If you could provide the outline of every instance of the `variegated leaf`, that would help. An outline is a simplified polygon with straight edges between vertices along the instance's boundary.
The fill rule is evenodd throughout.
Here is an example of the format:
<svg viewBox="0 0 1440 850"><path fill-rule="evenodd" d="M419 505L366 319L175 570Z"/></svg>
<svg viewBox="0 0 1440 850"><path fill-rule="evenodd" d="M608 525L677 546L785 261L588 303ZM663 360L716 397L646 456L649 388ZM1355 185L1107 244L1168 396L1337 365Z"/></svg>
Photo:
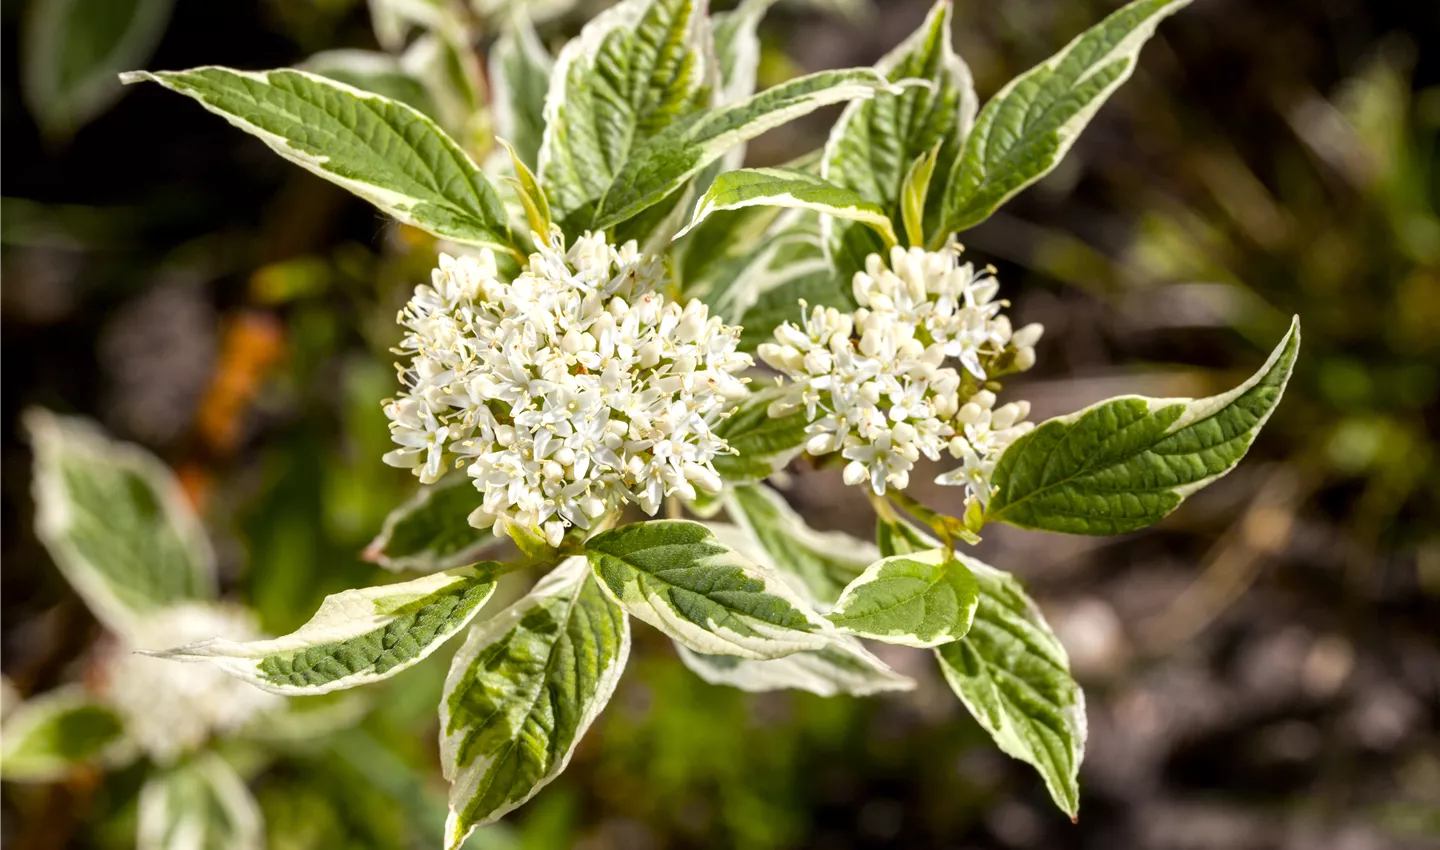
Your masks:
<svg viewBox="0 0 1440 850"><path fill-rule="evenodd" d="M777 419L768 415L768 407L781 393L780 389L772 386L753 393L739 405L732 415L715 426L714 434L728 443L734 454L717 455L712 462L723 480L731 484L741 484L763 480L778 470L800 453L806 438L807 420L802 410Z"/></svg>
<svg viewBox="0 0 1440 850"><path fill-rule="evenodd" d="M202 753L189 760L151 776L140 791L136 850L263 850L265 843L263 817L258 804L243 781L221 757L213 753Z"/></svg>
<svg viewBox="0 0 1440 850"><path fill-rule="evenodd" d="M822 648L828 644L825 622L772 571L757 565L720 543L703 524L682 520L658 520L627 525L592 537L585 545L593 569L606 593L631 614L665 632L671 638L700 653L736 655L756 659L778 658L801 650Z"/></svg>
<svg viewBox="0 0 1440 850"><path fill-rule="evenodd" d="M1011 81L986 104L948 178L940 227L931 239L934 244L943 243L950 233L977 225L1019 191L1044 176L1056 166L1103 103L1133 72L1140 50L1162 20L1187 5L1191 0L1135 0L1076 38L1059 53Z"/></svg>
<svg viewBox="0 0 1440 850"><path fill-rule="evenodd" d="M313 54L296 68L411 106L411 107L440 122L437 104L423 82L402 64L399 58L387 53L357 49L334 49Z"/></svg>
<svg viewBox="0 0 1440 850"><path fill-rule="evenodd" d="M279 155L367 200L392 217L452 241L513 251L503 207L497 192L462 149L430 119L410 106L310 73L293 70L247 72L218 67L203 67L185 71L124 74L123 82L153 81L190 97L235 126L261 139Z"/></svg>
<svg viewBox="0 0 1440 850"><path fill-rule="evenodd" d="M181 661L211 663L231 675L269 691L287 695L319 694L378 681L394 676L424 659L471 621L495 590L497 565L486 564L438 573L403 583L346 591L327 597L313 618L298 630L281 638L241 643L219 638L145 654Z"/></svg>
<svg viewBox="0 0 1440 850"><path fill-rule="evenodd" d="M554 63L526 17L521 17L505 30L490 52L490 76L496 135L509 141L522 161L532 169L538 167L540 149L545 130L545 100Z"/></svg>
<svg viewBox="0 0 1440 850"><path fill-rule="evenodd" d="M753 536L764 554L757 562L797 577L824 610L838 601L845 587L881 557L874 544L837 531L823 532L811 528L776 491L764 485L738 486L726 494L726 510L733 520Z"/></svg>
<svg viewBox="0 0 1440 850"><path fill-rule="evenodd" d="M777 208L748 207L731 215L709 219L689 235L684 242L684 262L687 271L686 294L701 298L710 307L712 315L723 316L727 324L742 325L745 315L768 292L781 288L807 275L830 272L819 241L818 215L794 210L781 211ZM712 240L732 240L730 245L714 245Z"/></svg>
<svg viewBox="0 0 1440 850"><path fill-rule="evenodd" d="M446 778L452 783L445 847L458 850L474 828L493 821L526 802L564 769L580 739L610 699L628 656L630 637L627 616L605 598L582 558L572 558L541 580L529 594L495 617L475 625L451 665L440 710L442 763Z"/></svg>
<svg viewBox="0 0 1440 850"><path fill-rule="evenodd" d="M701 112L674 123L635 150L601 196L593 226L606 229L639 214L679 189L684 183L732 147L822 107L904 89L871 69L851 69L816 73L783 83L741 102Z"/></svg>
<svg viewBox="0 0 1440 850"><path fill-rule="evenodd" d="M1084 753L1087 731L1083 692L1071 676L1066 653L1036 607L1013 577L969 557L964 560L978 585L980 598L973 625L963 639L935 649L944 677L972 715L1007 754L1033 765L1043 778L1056 804L1073 818L1079 814L1078 772Z"/></svg>
<svg viewBox="0 0 1440 850"><path fill-rule="evenodd" d="M705 0L625 0L596 16L561 51L553 68L545 104L545 132L539 155L539 174L559 221L563 222L568 236L596 226L594 216L601 201L638 149L669 126L709 104L713 93L711 41Z"/></svg>
<svg viewBox="0 0 1440 850"><path fill-rule="evenodd" d="M984 512L986 521L1000 521L1026 528L1076 534L1113 535L1149 526L1169 514L1188 496L1226 474L1237 465L1281 399L1300 349L1299 317L1256 375L1229 392L1204 399L1154 399L1135 396L1113 398L1072 414L1047 421L1006 448L991 478L996 491Z"/></svg>
<svg viewBox="0 0 1440 850"><path fill-rule="evenodd" d="M708 683L732 687L749 692L764 692L789 689L806 691L824 697L841 695L866 696L884 692L914 690L916 682L896 672L865 648L858 639L834 633L829 645L821 649L801 651L778 659L756 660L727 655L707 655L697 653L677 643L676 650L685 665Z"/></svg>
<svg viewBox="0 0 1440 850"><path fill-rule="evenodd" d="M977 102L969 69L952 48L950 0L938 0L919 29L878 62L875 68L893 81L915 77L931 84L850 104L834 126L827 144L821 174L828 182L853 191L864 199L881 206L897 230L903 228L900 191L913 162L939 146L942 160L948 165L959 152L974 120ZM827 223L827 246L846 280L851 271L862 269L866 255L884 248L874 234L841 222Z"/></svg>
<svg viewBox="0 0 1440 850"><path fill-rule="evenodd" d="M468 516L479 506L479 496L468 477L450 474L433 485L423 487L418 493L387 516L378 535L365 550L365 558L395 571L437 572L475 563L487 555L493 555L507 545L507 539L495 535L492 529L476 529L468 523Z"/></svg>
<svg viewBox="0 0 1440 850"><path fill-rule="evenodd" d="M49 782L59 780L81 766L108 767L123 763L135 755L135 747L125 734L124 721L111 707L90 697L80 687L70 686L39 695L16 706L6 715L0 729L0 777L8 781Z"/></svg>
<svg viewBox="0 0 1440 850"><path fill-rule="evenodd" d="M185 601L213 597L216 591L214 556L207 537L173 473L153 455L138 446L109 439L94 423L33 408L23 416L35 455L33 490L36 508L36 533L69 582L106 626L126 634L140 620L162 608Z"/></svg>
<svg viewBox="0 0 1440 850"><path fill-rule="evenodd" d="M801 171L785 169L758 168L730 171L718 176L703 197L689 225L677 235L677 240L716 212L737 210L753 206L769 206L812 211L823 215L865 224L876 230L888 246L896 244L897 240L889 215L879 205L868 202L855 192L831 184L822 179Z"/></svg>
<svg viewBox="0 0 1440 850"><path fill-rule="evenodd" d="M927 551L888 557L874 563L846 588L829 616L830 621L849 633L886 642L918 647L934 647L962 638L971 626L978 598L978 587L964 556L938 548Z"/></svg>

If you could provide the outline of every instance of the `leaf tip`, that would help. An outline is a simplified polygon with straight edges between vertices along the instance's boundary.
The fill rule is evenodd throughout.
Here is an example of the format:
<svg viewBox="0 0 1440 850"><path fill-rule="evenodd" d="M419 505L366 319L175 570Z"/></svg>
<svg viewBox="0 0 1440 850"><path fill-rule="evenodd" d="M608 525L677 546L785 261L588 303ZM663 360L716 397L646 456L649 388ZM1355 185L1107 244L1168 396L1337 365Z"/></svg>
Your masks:
<svg viewBox="0 0 1440 850"><path fill-rule="evenodd" d="M151 73L144 71L126 71L118 74L118 79L122 85L130 85L145 82L154 79Z"/></svg>

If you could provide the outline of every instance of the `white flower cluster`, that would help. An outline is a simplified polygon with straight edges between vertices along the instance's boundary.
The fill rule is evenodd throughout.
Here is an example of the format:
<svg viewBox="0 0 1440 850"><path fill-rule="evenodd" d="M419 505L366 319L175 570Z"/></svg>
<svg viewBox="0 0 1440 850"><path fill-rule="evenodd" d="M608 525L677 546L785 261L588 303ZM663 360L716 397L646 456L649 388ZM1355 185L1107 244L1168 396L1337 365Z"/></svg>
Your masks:
<svg viewBox="0 0 1440 850"><path fill-rule="evenodd" d="M209 664L184 664L135 654L134 649L180 646L215 637L244 641L261 638L251 613L238 607L208 604L184 604L150 614L116 649L105 669L105 687L111 702L124 719L127 732L147 755L159 763L171 763L185 753L197 749L216 733L234 730L262 714L283 709L284 698L256 688Z"/></svg>
<svg viewBox="0 0 1440 850"><path fill-rule="evenodd" d="M869 484L876 494L908 486L910 471L921 456L937 461L946 450L963 466L938 478L939 483L968 485L973 498L989 499L989 475L1003 448L1031 426L1023 421L1030 410L1025 402L995 408L995 395L982 387L991 364L1003 363L1010 372L1029 368L1034 362L1034 346L1043 331L1039 324L1012 331L993 275L959 263L956 246L940 252L893 248L888 266L878 253L868 257L866 271L855 274L854 289L860 308L852 315L817 307L798 326L786 323L775 330L776 342L760 346L760 358L789 377L795 391L771 406L771 416L783 416L803 405L811 422L805 451L815 456L839 451L848 460L843 477L848 484ZM944 363L956 360L970 376Z"/></svg>
<svg viewBox="0 0 1440 850"><path fill-rule="evenodd" d="M467 468L482 496L470 523L508 533L525 530L557 546L569 526L590 528L591 522L629 500L654 515L666 495L719 491L720 481L711 460L730 449L711 429L747 392L739 373L753 364L748 355L737 352L739 329L726 326L697 300L682 307L656 290L666 277L662 260L640 254L632 241L616 249L601 235L584 235L566 253L558 232L536 252L513 282L500 280L493 254L456 258L442 255L429 286L420 286L398 320L409 330L398 352L414 355L400 375L407 392L385 406L398 449L385 456L387 464L415 469L422 482L435 482L450 465Z"/></svg>

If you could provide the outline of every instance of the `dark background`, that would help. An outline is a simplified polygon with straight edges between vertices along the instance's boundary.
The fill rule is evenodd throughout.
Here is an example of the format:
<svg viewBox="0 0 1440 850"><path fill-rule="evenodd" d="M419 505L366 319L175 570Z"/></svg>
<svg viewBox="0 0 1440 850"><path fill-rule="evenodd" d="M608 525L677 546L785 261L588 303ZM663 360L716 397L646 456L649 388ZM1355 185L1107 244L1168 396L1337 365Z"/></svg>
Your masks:
<svg viewBox="0 0 1440 850"><path fill-rule="evenodd" d="M1440 846L1440 482L1435 463L1440 414L1440 3L1202 0L1163 23L1133 78L1101 112L1059 170L963 238L973 258L995 263L1016 321L1046 324L1038 367L1010 390L1045 418L1121 392L1193 397L1231 386L1261 364L1293 313L1302 316L1305 346L1284 402L1241 468L1154 529L1109 540L988 530L981 555L1026 580L1066 643L1089 700L1091 732L1078 825L1054 811L1032 771L996 752L918 652L886 652L886 660L922 681L918 693L859 701L782 694L754 697L702 684L679 666L658 634L637 628L637 653L614 701L562 778L514 818L533 847L931 847L1357 850ZM324 594L374 578L355 555L410 484L378 461L387 439L378 401L392 391L393 310L430 262L368 206L294 167L189 101L151 86L137 89L68 140L43 139L19 95L21 0L0 5L3 310L0 494L3 498L3 669L27 695L75 677L98 630L30 533L29 454L17 435L17 414L28 404L87 414L172 462L205 512L234 595L251 600L272 631L297 626ZM363 3L179 1L150 68L220 64L257 69L292 64L321 48L374 45ZM956 42L983 99L1112 9L1112 3L1009 0L957 7ZM796 71L871 63L920 23L926 3L883 0L863 24L788 5L767 23L766 82ZM4 835L17 846L122 846L102 825L125 815L125 776L115 790L66 788L52 796L6 793ZM427 672L395 686L418 710L395 708L380 735L422 762L433 748L436 677ZM278 847L397 846L320 830L305 844L283 771L256 781ZM831 478L798 474L791 494L816 526L854 529L864 502ZM830 114L772 133L751 148L755 162L780 162L822 144ZM923 493L942 506L954 492Z"/></svg>

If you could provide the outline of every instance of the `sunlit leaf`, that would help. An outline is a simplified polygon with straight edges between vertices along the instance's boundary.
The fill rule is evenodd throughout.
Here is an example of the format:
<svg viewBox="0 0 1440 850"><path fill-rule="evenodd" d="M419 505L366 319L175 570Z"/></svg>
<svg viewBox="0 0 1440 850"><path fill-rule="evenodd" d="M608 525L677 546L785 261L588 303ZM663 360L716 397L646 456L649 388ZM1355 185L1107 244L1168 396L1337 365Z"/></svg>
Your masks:
<svg viewBox="0 0 1440 850"><path fill-rule="evenodd" d="M596 16L562 49L554 65L545 105L545 132L539 156L539 174L558 218L571 236L593 226L597 207L637 150L676 121L693 114L711 101L713 81L710 77L710 32L704 4L689 0L625 0Z"/></svg>
<svg viewBox="0 0 1440 850"><path fill-rule="evenodd" d="M1079 36L1056 55L1011 81L985 105L950 175L944 196L943 217L934 241L941 242L951 233L979 224L1007 200L1052 170L1069 150L1076 138L1111 94L1132 75L1140 50L1162 20L1187 5L1191 0L1136 0Z"/></svg>
<svg viewBox="0 0 1440 850"><path fill-rule="evenodd" d="M983 728L990 733L1002 751L1034 766L1042 776L1057 806L1073 817L1079 813L1078 771L1083 757L1087 734L1083 693L1070 674L1067 655L1037 609L1014 578L967 556L964 560L979 586L980 598L973 624L964 638L935 649L945 679Z"/></svg>
<svg viewBox="0 0 1440 850"><path fill-rule="evenodd" d="M1301 337L1298 317L1264 366L1251 378L1228 393L1196 400L1119 397L1043 423L1007 448L991 477L996 490L984 518L1027 528L1076 534L1111 535L1143 528L1163 519L1191 494L1225 475L1237 465L1279 402L1298 355Z"/></svg>
<svg viewBox="0 0 1440 850"><path fill-rule="evenodd" d="M177 660L213 664L233 676L272 692L289 695L319 694L383 680L402 672L431 654L473 619L495 590L494 565L484 564L443 572L402 583L344 591L326 598L313 618L294 633L276 639L241 643L218 638L146 654Z"/></svg>
<svg viewBox="0 0 1440 850"><path fill-rule="evenodd" d="M125 74L122 78L127 84L149 80L191 97L235 126L261 139L279 155L367 200L395 219L457 242L513 251L501 199L489 182L461 148L430 119L410 106L299 70L248 72L216 67L203 67L185 71Z"/></svg>
<svg viewBox="0 0 1440 850"><path fill-rule="evenodd" d="M601 195L593 226L607 228L641 213L670 195L707 165L721 157L729 149L824 106L901 90L871 68L820 72L785 82L743 101L698 113L673 123L633 152Z"/></svg>
<svg viewBox="0 0 1440 850"><path fill-rule="evenodd" d="M626 614L604 597L582 558L573 558L542 579L529 594L498 615L475 625L452 663L440 709L442 765L451 784L449 817L446 827L446 848L458 849L474 828L491 822L524 803L564 770L579 740L610 699L628 656L630 636Z"/></svg>
<svg viewBox="0 0 1440 850"><path fill-rule="evenodd" d="M920 28L878 62L875 68L892 81L917 78L930 84L850 104L833 128L825 150L821 174L827 181L855 192L867 201L879 205L894 222L895 230L902 230L901 189L912 163L938 146L952 159L969 133L977 105L970 72L951 44L951 6L949 0L938 0ZM837 222L827 227L833 232L828 244L842 272L863 268L865 256L883 247L873 233Z"/></svg>
<svg viewBox="0 0 1440 850"><path fill-rule="evenodd" d="M768 206L806 210L867 225L879 232L889 245L898 242L890 218L879 205L868 202L855 192L835 186L805 172L786 169L758 168L730 171L718 176L704 195L690 223L677 237L682 236L716 212L737 210L753 206Z"/></svg>
<svg viewBox="0 0 1440 850"><path fill-rule="evenodd" d="M665 632L671 638L700 653L736 655L755 659L778 658L803 649L820 649L827 645L824 622L773 571L759 566L723 544L703 524L682 520L658 520L627 525L592 537L585 545L593 570L609 596L631 614Z"/></svg>
<svg viewBox="0 0 1440 850"><path fill-rule="evenodd" d="M969 631L980 592L963 556L938 548L926 551L892 556L876 561L846 588L829 616L830 621L849 633L887 642L919 647L934 647L959 639Z"/></svg>

